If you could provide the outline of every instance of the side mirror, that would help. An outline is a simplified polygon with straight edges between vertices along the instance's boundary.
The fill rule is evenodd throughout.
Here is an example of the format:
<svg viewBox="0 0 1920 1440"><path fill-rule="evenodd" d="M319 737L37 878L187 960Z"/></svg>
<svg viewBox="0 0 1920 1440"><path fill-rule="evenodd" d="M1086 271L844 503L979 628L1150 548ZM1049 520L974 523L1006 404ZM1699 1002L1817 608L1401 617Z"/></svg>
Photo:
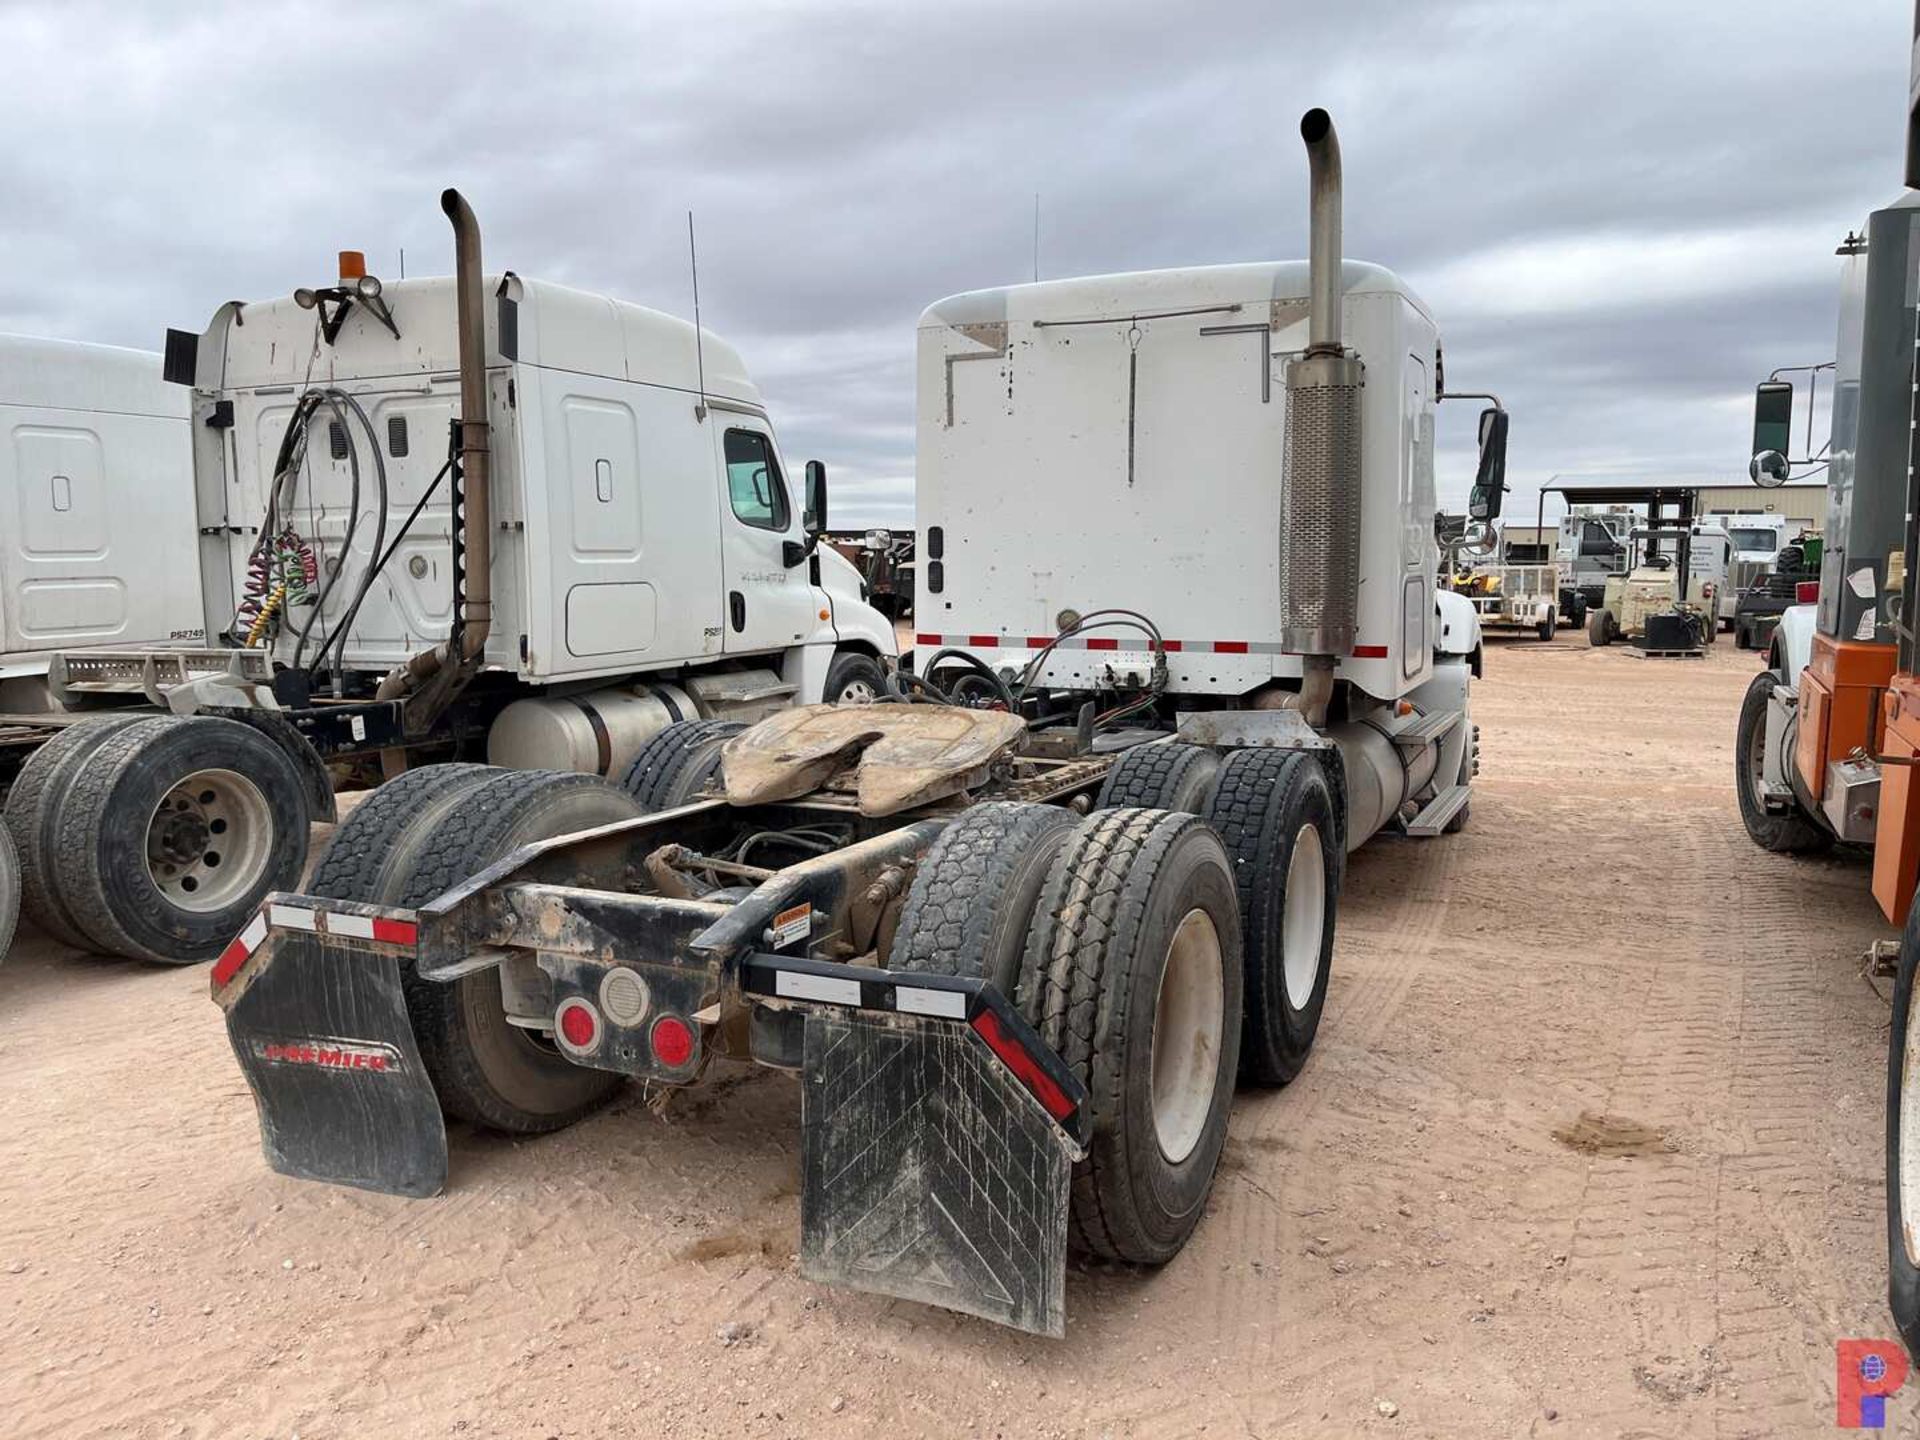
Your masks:
<svg viewBox="0 0 1920 1440"><path fill-rule="evenodd" d="M1755 464L1749 468L1757 483L1768 483L1760 479L1762 474L1770 476L1775 472L1770 468L1759 466L1757 461L1770 454L1777 457L1782 468L1791 447L1791 426L1794 402L1794 386L1788 381L1770 380L1756 386L1750 455L1755 456Z"/></svg>
<svg viewBox="0 0 1920 1440"><path fill-rule="evenodd" d="M1468 506L1469 517L1476 521L1489 522L1499 517L1503 504L1509 414L1502 409L1489 408L1481 413L1479 425L1480 451L1477 471Z"/></svg>
<svg viewBox="0 0 1920 1440"><path fill-rule="evenodd" d="M804 497L803 528L809 535L817 535L826 530L828 525L828 512L826 470L822 461L810 460L804 466Z"/></svg>

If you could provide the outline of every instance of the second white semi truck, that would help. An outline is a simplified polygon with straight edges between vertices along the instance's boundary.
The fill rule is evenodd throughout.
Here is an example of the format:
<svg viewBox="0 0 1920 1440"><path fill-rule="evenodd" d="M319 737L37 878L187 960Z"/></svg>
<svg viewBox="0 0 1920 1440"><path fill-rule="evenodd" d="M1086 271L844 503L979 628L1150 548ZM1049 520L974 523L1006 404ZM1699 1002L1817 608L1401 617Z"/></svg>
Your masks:
<svg viewBox="0 0 1920 1440"><path fill-rule="evenodd" d="M714 335L655 311L505 272L483 274L477 221L452 190L442 200L456 238L457 276L382 283L349 251L337 276L277 300L224 305L203 333L169 332L165 370L191 420L193 476L178 483L196 524L151 537L177 578L193 577L200 646L68 648L51 661L47 715L17 717L31 751L7 797L6 822L21 858L25 910L53 937L79 947L172 963L214 958L269 890L295 883L306 859L310 821L333 819L336 782L372 783L429 760L467 759L622 779L649 738L676 721L746 722L796 702L873 697L883 686L897 650L891 625L864 601L857 572L816 538L827 522L825 467L791 468L738 352Z"/></svg>

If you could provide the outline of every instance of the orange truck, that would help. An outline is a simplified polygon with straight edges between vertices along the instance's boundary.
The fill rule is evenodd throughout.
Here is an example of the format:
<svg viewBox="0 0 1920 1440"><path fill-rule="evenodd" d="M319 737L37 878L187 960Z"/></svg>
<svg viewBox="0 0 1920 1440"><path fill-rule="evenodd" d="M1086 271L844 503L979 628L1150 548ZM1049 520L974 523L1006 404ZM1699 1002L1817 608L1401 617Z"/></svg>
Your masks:
<svg viewBox="0 0 1920 1440"><path fill-rule="evenodd" d="M1889 1305L1910 1353L1920 1356L1920 1020L1915 970L1920 970L1920 912L1912 905L1920 870L1920 662L1913 625L1920 502L1920 428L1916 428L1916 276L1920 269L1920 130L1920 20L1916 15L1905 180L1908 189L1842 244L1843 270L1830 441L1824 455L1791 459L1792 383L1773 378L1757 389L1751 475L1760 486L1781 484L1798 470L1829 469L1829 503L1820 576L1781 617L1762 671L1748 688L1739 716L1735 780L1743 820L1753 841L1770 852L1818 852L1840 842L1873 846L1872 894L1889 923L1902 927L1887 1064L1886 1161Z"/></svg>

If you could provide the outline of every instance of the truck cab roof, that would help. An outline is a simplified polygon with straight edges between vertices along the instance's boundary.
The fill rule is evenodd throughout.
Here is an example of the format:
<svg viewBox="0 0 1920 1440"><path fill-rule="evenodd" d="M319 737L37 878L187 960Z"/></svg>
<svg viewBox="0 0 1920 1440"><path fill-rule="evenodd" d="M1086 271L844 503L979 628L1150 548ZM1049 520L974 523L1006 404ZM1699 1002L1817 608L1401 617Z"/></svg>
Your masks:
<svg viewBox="0 0 1920 1440"><path fill-rule="evenodd" d="M709 394L759 408L762 399L737 349L703 327L697 349L694 326L685 320L639 305L508 272L487 278L486 337L489 366L516 363L696 392L703 386ZM209 332L224 331L224 355L217 371L209 375L204 352L198 382L202 388L239 389L389 375L436 375L455 371L458 361L453 278L438 276L385 282L380 293L400 334L397 340L365 304L352 305L331 345L316 335L316 314L289 298L224 306Z"/></svg>
<svg viewBox="0 0 1920 1440"><path fill-rule="evenodd" d="M1129 314L1269 303L1276 307L1298 306L1304 316L1308 293L1308 262L1301 260L1230 264L1121 273L1036 282L964 292L934 302L920 315L920 330L1012 321L1066 324L1088 319L1105 320ZM1342 287L1345 294L1392 293L1404 297L1424 318L1433 320L1429 308L1397 275L1382 266L1349 259L1342 266Z"/></svg>
<svg viewBox="0 0 1920 1440"><path fill-rule="evenodd" d="M185 395L163 381L159 355L122 347L0 333L0 404L25 408L108 412L184 420L188 407Z"/></svg>

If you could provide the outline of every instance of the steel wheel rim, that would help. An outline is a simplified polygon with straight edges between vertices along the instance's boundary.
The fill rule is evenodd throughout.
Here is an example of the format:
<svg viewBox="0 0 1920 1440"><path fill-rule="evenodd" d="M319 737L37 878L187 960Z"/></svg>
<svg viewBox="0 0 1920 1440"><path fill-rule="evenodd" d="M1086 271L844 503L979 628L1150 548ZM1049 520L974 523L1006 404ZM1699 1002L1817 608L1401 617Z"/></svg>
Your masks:
<svg viewBox="0 0 1920 1440"><path fill-rule="evenodd" d="M1325 928L1326 886L1324 848L1317 825L1306 823L1297 832L1286 881L1282 926L1283 982L1289 1007L1297 1011L1306 1009L1314 995Z"/></svg>
<svg viewBox="0 0 1920 1440"><path fill-rule="evenodd" d="M875 703L878 697L878 691L870 682L863 680L855 680L844 684L834 703L863 705Z"/></svg>
<svg viewBox="0 0 1920 1440"><path fill-rule="evenodd" d="M195 913L217 912L250 893L266 870L271 858L273 831L272 809L261 789L246 776L229 769L206 769L187 774L162 796L148 820L144 853L149 882L174 906Z"/></svg>
<svg viewBox="0 0 1920 1440"><path fill-rule="evenodd" d="M1909 1265L1920 1266L1920 1181L1920 1102L1920 1046L1920 983L1910 989L1903 1050L1897 1134L1898 1138L1897 1174L1902 1238Z"/></svg>
<svg viewBox="0 0 1920 1440"><path fill-rule="evenodd" d="M1213 1106L1224 1025L1224 989L1221 947L1217 930L1209 914L1197 907L1188 911L1176 928L1164 959L1155 1008L1150 1069L1150 1090L1156 1139L1163 1156L1175 1165L1190 1157L1200 1141Z"/></svg>
<svg viewBox="0 0 1920 1440"><path fill-rule="evenodd" d="M1764 795L1766 748L1766 717L1763 713L1758 724L1754 726L1746 760L1746 765L1750 792L1756 804L1761 804Z"/></svg>

